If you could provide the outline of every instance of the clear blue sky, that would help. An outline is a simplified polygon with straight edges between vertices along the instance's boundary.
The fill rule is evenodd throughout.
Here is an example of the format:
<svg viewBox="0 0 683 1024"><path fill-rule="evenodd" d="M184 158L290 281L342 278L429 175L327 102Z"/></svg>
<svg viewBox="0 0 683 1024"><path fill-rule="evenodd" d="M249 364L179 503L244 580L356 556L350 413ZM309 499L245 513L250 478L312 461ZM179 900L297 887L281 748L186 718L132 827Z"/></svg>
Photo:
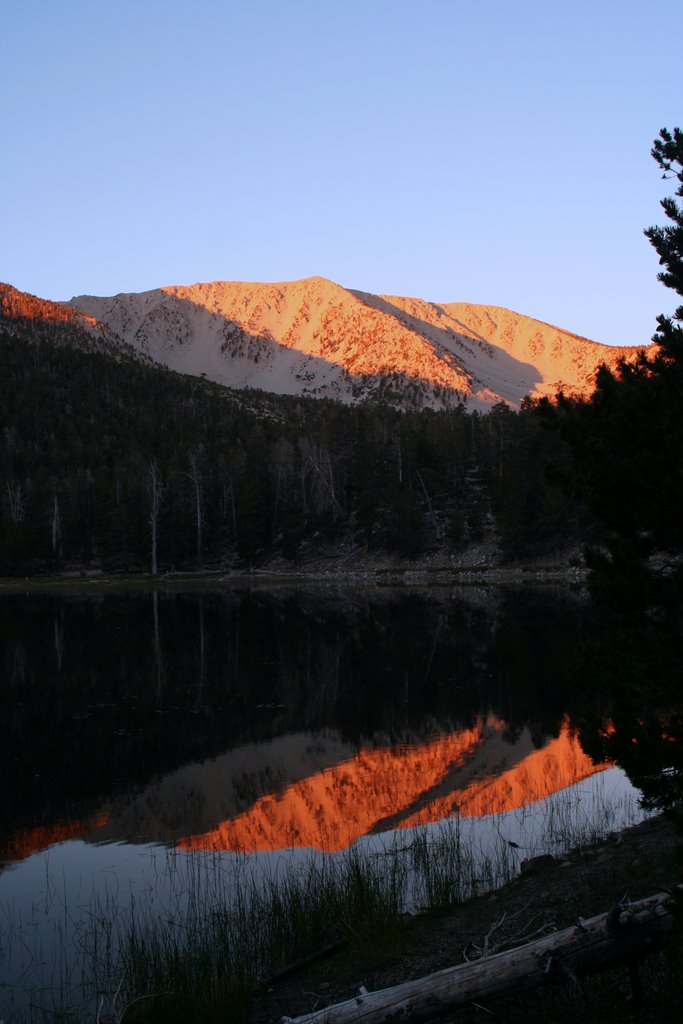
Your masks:
<svg viewBox="0 0 683 1024"><path fill-rule="evenodd" d="M671 191L648 152L660 127L683 126L683 4L678 0L572 0L241 0L135 0L0 0L0 57L2 116L0 279L46 298L61 299L80 293L106 294L217 279L278 281L318 274L366 291L499 304L604 342L640 344L650 339L658 312L671 312L676 297L656 281L657 259L641 230L664 219L658 200Z"/></svg>

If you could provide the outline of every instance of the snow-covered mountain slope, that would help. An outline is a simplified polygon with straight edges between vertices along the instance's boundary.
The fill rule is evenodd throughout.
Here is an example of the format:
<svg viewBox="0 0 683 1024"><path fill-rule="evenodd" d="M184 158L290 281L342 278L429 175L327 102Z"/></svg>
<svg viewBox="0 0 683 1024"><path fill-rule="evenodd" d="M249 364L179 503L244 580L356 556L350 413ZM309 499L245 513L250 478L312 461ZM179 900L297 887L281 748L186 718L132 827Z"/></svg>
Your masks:
<svg viewBox="0 0 683 1024"><path fill-rule="evenodd" d="M560 386L569 393L590 393L598 365L614 365L620 357L633 358L639 349L604 346L530 318L496 307L457 303L440 305L417 299L375 295L346 289L320 277L279 284L223 282L167 287L137 294L122 294L108 298L81 296L71 299L70 306L102 322L132 346L175 371L204 376L234 388L252 387L283 394L303 394L352 402L382 398L402 407L448 407L463 403L469 408L485 410L501 400L517 409L524 395L554 394Z"/></svg>

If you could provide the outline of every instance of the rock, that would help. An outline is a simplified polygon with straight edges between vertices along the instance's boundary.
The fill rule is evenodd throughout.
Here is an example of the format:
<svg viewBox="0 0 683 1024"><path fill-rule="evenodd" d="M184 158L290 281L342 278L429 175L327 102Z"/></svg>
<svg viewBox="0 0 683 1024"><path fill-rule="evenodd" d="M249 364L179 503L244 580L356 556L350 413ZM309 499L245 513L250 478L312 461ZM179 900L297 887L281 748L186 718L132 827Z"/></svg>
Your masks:
<svg viewBox="0 0 683 1024"><path fill-rule="evenodd" d="M535 873L556 862L555 858L549 854L542 854L522 861L520 867L520 874L527 875Z"/></svg>

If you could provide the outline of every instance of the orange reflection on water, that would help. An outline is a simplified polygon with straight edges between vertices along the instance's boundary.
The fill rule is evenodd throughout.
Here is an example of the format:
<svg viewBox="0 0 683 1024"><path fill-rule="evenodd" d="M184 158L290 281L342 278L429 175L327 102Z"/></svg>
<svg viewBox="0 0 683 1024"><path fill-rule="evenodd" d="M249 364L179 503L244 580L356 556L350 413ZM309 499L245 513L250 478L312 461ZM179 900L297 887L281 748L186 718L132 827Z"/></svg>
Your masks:
<svg viewBox="0 0 683 1024"><path fill-rule="evenodd" d="M518 764L498 776L474 781L456 796L456 803L437 800L403 822L403 826L413 826L441 820L455 810L465 816L476 817L507 812L544 799L613 765L604 761L597 766L583 751L575 734L566 723L557 738L550 740L546 746L529 754Z"/></svg>
<svg viewBox="0 0 683 1024"><path fill-rule="evenodd" d="M84 820L74 819L47 826L43 826L27 829L21 829L13 833L8 841L0 846L0 855L9 860L22 860L34 853L40 851L58 843L79 838L85 834L104 827L107 823L109 817L105 812L95 817Z"/></svg>
<svg viewBox="0 0 683 1024"><path fill-rule="evenodd" d="M528 733L512 745L501 736L506 724L492 717L467 730L438 737L424 744L365 750L340 765L322 771L258 799L249 810L220 822L214 830L182 839L178 844L183 849L226 851L269 851L293 847L311 847L331 852L345 848L364 834L443 820L456 812L472 816L508 811L542 799L605 768L607 764L596 765L583 751L567 723L557 738L551 740L540 750L535 750Z"/></svg>

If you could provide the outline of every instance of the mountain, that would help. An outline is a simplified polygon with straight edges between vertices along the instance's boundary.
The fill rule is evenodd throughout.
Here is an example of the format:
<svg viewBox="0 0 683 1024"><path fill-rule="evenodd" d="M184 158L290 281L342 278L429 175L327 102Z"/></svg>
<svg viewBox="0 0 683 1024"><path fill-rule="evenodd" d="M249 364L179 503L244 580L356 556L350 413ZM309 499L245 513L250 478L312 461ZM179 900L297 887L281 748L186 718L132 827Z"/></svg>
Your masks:
<svg viewBox="0 0 683 1024"><path fill-rule="evenodd" d="M539 801L612 766L594 764L582 749L576 736L566 723L557 738L547 739L541 749L536 749L526 728L513 745L502 740L504 722L494 718L476 723L472 729L444 735L419 745L364 750L332 767L315 772L256 799L249 807L224 819L205 832L178 840L178 847L191 850L236 851L269 850L302 847L332 851L344 849L365 834L408 828L445 820L457 813L465 818L498 815Z"/></svg>
<svg viewBox="0 0 683 1024"><path fill-rule="evenodd" d="M0 562L0 573L24 575L70 566L99 566L109 571L263 564L274 557L294 561L375 553L403 560L492 538L507 558L584 542L590 525L580 506L560 487L570 470L567 449L532 410L518 417L512 410L528 391L553 390L559 381L587 389L599 359L622 355L501 310L463 306L437 307L421 301L361 295L317 279L289 285L209 285L78 302L81 308L34 299L8 286L0 289ZM535 367L520 356L534 349ZM317 401L328 394L345 401Z"/></svg>
<svg viewBox="0 0 683 1024"><path fill-rule="evenodd" d="M62 303L45 300L19 290L8 284L0 283L0 326L5 337L27 337L33 341L42 339L87 353L99 353L110 357L121 358L151 365L150 358L120 338L110 328L93 317Z"/></svg>
<svg viewBox="0 0 683 1024"><path fill-rule="evenodd" d="M471 728L441 734L421 742L355 749L334 731L291 733L266 742L241 744L222 754L157 776L137 792L108 800L88 817L15 830L5 841L2 852L9 860L18 860L57 842L80 837L95 842L174 842L180 849L242 852L269 851L305 847L333 852L348 847L362 836L443 821L457 813L464 818L500 815L540 801L613 766L608 762L596 764L583 752L576 734L565 721L557 737L544 737L539 749L525 727L513 741L504 737L505 722L492 715L476 720Z"/></svg>
<svg viewBox="0 0 683 1024"><path fill-rule="evenodd" d="M274 393L333 398L349 404L371 399L383 399L400 408L448 408L463 404L470 410L486 411L501 401L517 409L525 396L554 395L561 386L568 393L590 394L599 364L614 366L620 358L633 359L640 350L602 345L525 316L498 307L461 303L434 304L420 299L378 295L347 289L320 277L276 284L225 282L166 287L141 293L121 294L112 297L78 296L65 305L100 323L140 353L178 372L205 377L233 388L255 388Z"/></svg>

